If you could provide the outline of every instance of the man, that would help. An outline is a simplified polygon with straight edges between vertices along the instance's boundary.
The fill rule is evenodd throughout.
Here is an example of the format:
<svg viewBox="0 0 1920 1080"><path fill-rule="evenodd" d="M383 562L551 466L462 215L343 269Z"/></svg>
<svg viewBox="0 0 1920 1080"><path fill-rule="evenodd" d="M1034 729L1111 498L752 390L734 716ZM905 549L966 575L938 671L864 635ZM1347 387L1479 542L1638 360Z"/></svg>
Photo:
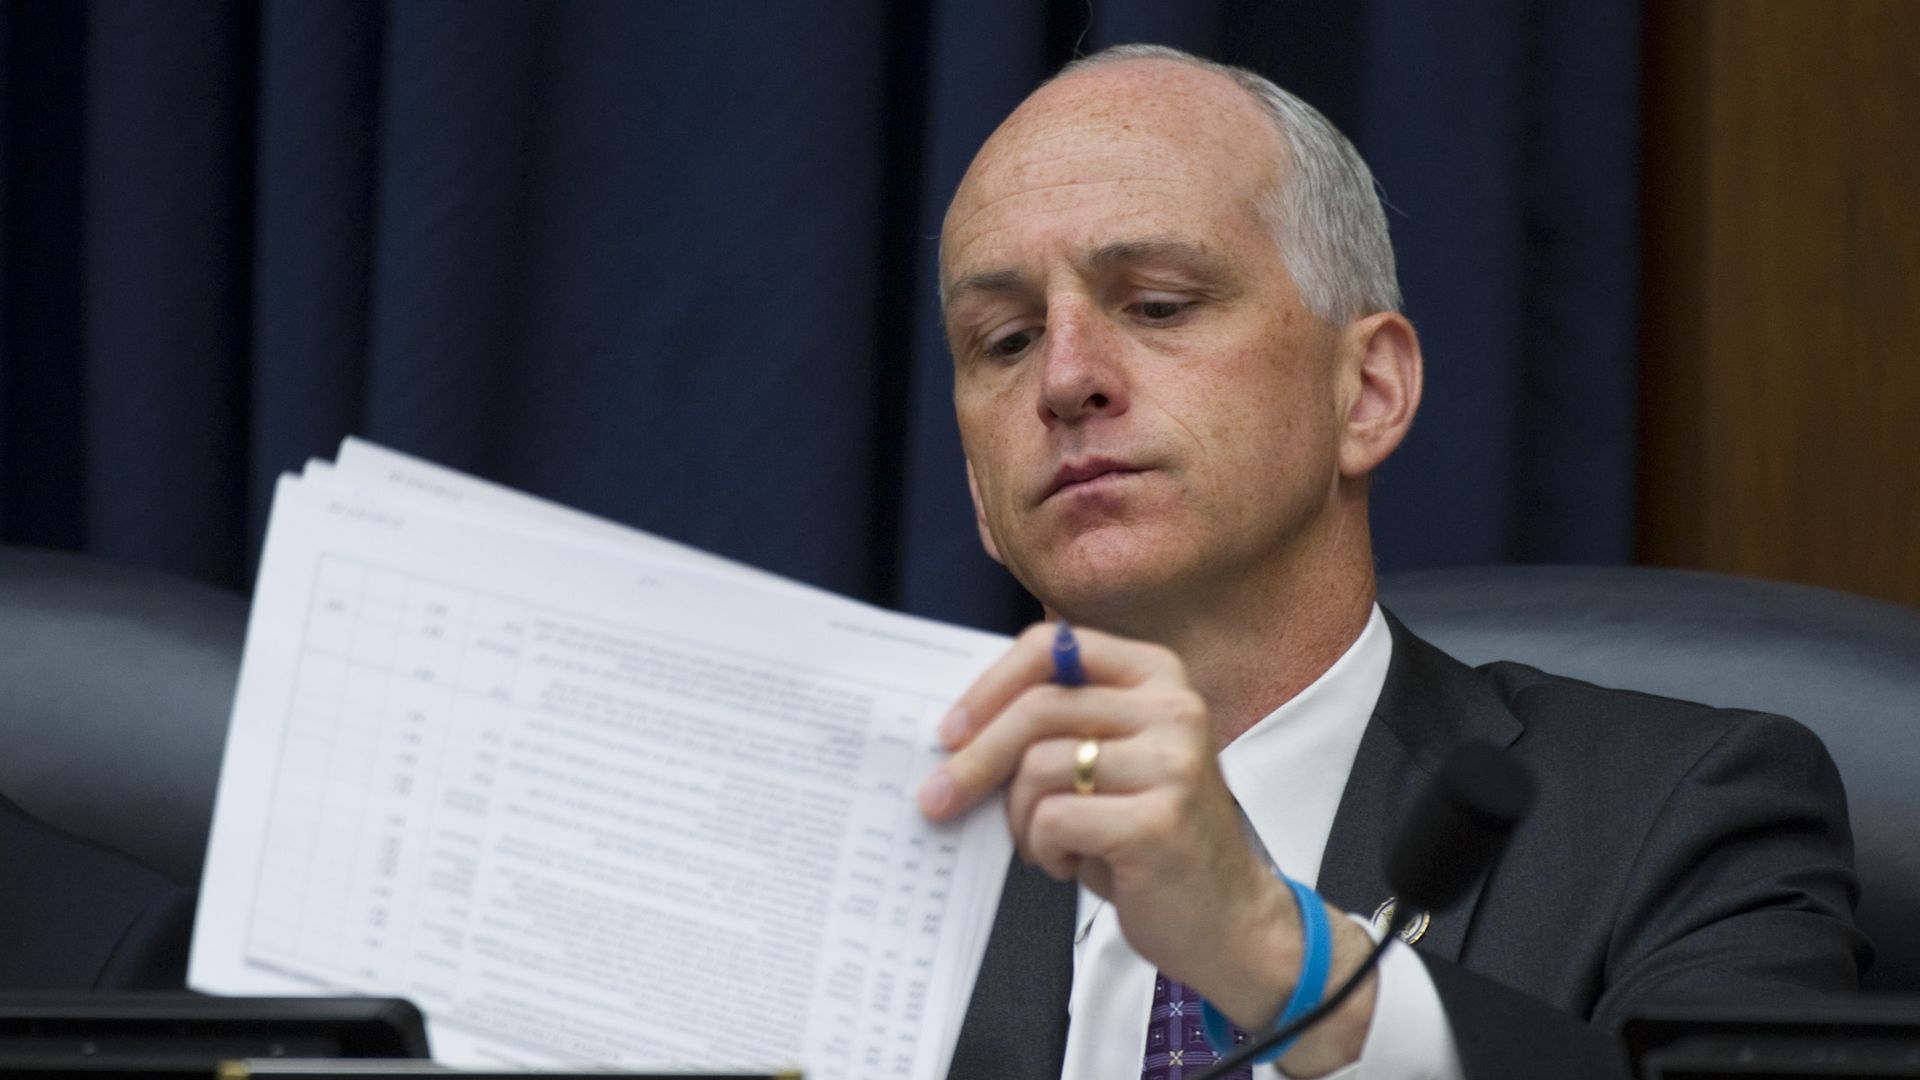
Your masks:
<svg viewBox="0 0 1920 1080"><path fill-rule="evenodd" d="M1023 867L1015 866L955 1062L954 1076L1179 1076L1207 1057L1183 1028L1202 997L1242 1030L1267 1031L1302 982L1305 903L1326 903L1332 932L1331 988L1357 967L1373 941L1360 919L1386 898L1379 852L1420 785L1457 744L1490 741L1530 766L1541 787L1537 808L1481 885L1433 918L1417 953L1396 944L1350 1000L1278 1060L1287 1076L1321 1076L1358 1061L1367 1075L1550 1074L1542 1054L1610 1066L1611 1043L1573 1017L1613 1026L1635 1002L1670 993L1854 988L1866 947L1849 922L1853 891L1843 795L1818 741L1791 722L1600 690L1509 664L1471 672L1414 638L1375 607L1366 495L1369 475L1404 439L1421 397L1422 361L1415 331L1400 313L1385 222L1364 163L1318 113L1255 76L1154 47L1125 47L1076 63L1025 101L984 145L957 191L943 230L941 277L958 416L982 538L989 552L1078 633L1087 686L1054 686L1050 625L1033 628L961 698L942 730L953 755L920 792L930 817L952 818L1002 786ZM1301 902L1275 871L1320 889Z"/></svg>

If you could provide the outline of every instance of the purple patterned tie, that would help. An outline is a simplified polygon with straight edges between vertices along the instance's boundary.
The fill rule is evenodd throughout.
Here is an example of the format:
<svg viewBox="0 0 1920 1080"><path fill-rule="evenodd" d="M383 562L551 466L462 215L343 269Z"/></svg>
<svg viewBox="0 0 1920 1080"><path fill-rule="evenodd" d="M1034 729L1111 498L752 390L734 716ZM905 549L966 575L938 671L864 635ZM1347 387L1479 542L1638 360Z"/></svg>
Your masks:
<svg viewBox="0 0 1920 1080"><path fill-rule="evenodd" d="M1143 1061L1142 1080L1178 1080L1198 1073L1215 1062L1217 1057L1204 1035L1201 1016L1201 996L1185 985L1156 973L1155 990ZM1233 1080L1251 1080L1251 1067L1245 1066L1228 1075ZM1245 1041L1246 1035L1236 1027L1233 1032L1236 1044Z"/></svg>

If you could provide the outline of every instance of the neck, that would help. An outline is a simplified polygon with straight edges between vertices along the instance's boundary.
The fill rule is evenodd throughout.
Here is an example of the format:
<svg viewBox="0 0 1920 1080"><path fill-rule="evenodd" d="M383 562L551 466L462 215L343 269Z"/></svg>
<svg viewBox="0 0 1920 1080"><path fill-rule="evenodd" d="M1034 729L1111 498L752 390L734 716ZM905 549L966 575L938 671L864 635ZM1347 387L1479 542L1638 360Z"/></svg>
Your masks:
<svg viewBox="0 0 1920 1080"><path fill-rule="evenodd" d="M1082 620L1103 629L1167 646L1181 657L1191 684L1207 703L1218 749L1225 746L1320 677L1358 638L1370 617L1375 595L1371 548L1363 515L1357 527L1350 524L1309 545L1314 557L1290 561L1262 579L1239 578L1215 588L1180 587L1175 599L1160 603L1130 605L1126 613Z"/></svg>
<svg viewBox="0 0 1920 1080"><path fill-rule="evenodd" d="M1363 631L1372 609L1374 584L1370 566L1364 566L1361 573L1336 580L1316 580L1277 599L1281 602L1249 607L1232 620L1195 620L1178 628L1164 642L1182 657L1194 688L1206 699L1218 749L1224 747L1324 674L1343 655Z"/></svg>

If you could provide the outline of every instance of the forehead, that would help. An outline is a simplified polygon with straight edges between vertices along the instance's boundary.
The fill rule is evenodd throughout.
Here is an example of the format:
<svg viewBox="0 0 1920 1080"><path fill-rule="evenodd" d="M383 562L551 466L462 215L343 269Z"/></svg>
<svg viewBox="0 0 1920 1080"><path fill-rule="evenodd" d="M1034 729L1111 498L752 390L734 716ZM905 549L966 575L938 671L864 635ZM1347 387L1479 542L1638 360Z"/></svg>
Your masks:
<svg viewBox="0 0 1920 1080"><path fill-rule="evenodd" d="M1038 90L993 134L974 161L949 208L942 239L943 282L984 259L1018 259L1028 244L1061 243L1090 249L1132 235L1191 235L1203 244L1258 222L1258 200L1274 183L1281 142L1266 115L1245 90L1220 75L1187 64L1152 60L1119 62L1070 75Z"/></svg>

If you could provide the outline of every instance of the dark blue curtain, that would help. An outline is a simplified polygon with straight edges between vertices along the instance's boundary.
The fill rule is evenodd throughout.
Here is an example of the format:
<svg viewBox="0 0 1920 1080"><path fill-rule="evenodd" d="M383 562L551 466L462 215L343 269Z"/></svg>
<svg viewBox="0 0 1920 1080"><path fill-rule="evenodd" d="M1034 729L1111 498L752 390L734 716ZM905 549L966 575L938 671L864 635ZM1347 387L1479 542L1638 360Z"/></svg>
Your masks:
<svg viewBox="0 0 1920 1080"><path fill-rule="evenodd" d="M1373 161L1387 197L1410 313L1426 342L1429 396L1413 438L1375 485L1383 568L1523 560L1622 562L1631 554L1639 10L1629 3L1180 0L809 0L696 4L442 0L128 3L7 0L0 16L0 538L66 547L245 587L275 478L352 432L844 593L972 624L1004 628L1031 613L1017 589L978 552L951 421L946 358L933 303L934 245L944 204L973 150L1005 112L1069 55L1122 41L1157 40L1258 69L1322 107Z"/></svg>

